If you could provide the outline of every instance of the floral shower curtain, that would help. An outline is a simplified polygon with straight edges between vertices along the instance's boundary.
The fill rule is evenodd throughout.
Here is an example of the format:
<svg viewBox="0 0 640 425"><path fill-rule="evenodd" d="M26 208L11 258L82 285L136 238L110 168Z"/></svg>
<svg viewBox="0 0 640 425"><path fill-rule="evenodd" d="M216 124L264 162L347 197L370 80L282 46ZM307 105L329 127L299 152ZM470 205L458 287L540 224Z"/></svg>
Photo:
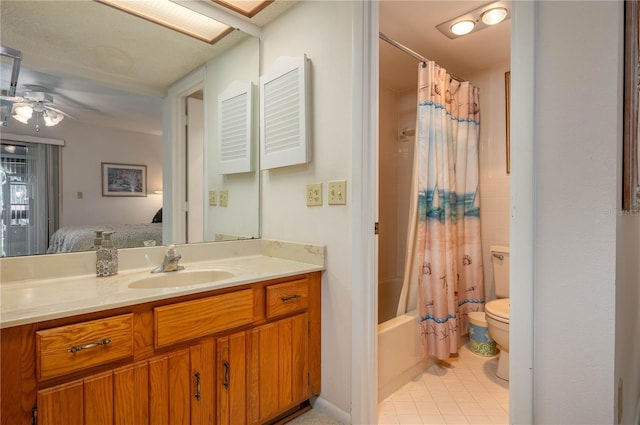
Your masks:
<svg viewBox="0 0 640 425"><path fill-rule="evenodd" d="M457 354L461 336L468 333L468 312L484 310L484 290L480 230L480 215L478 185L479 90L468 82L459 82L432 61L420 64L419 73L417 135L414 165L413 200L413 226L408 239L409 246L405 271L405 280L417 280L417 295L424 356L433 356L442 360Z"/></svg>

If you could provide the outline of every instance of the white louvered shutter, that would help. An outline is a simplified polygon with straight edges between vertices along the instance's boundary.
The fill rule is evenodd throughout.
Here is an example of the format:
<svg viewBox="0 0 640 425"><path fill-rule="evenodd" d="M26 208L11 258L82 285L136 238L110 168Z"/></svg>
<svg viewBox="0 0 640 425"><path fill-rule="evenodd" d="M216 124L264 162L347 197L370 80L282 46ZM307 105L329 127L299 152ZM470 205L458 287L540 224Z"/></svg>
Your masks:
<svg viewBox="0 0 640 425"><path fill-rule="evenodd" d="M253 99L251 82L234 81L218 96L219 134L219 170L220 174L227 174L247 172L253 171L252 150L252 109Z"/></svg>
<svg viewBox="0 0 640 425"><path fill-rule="evenodd" d="M280 57L266 74L260 77L260 161L261 169L268 169L310 162L309 112L309 63L305 55L298 57Z"/></svg>

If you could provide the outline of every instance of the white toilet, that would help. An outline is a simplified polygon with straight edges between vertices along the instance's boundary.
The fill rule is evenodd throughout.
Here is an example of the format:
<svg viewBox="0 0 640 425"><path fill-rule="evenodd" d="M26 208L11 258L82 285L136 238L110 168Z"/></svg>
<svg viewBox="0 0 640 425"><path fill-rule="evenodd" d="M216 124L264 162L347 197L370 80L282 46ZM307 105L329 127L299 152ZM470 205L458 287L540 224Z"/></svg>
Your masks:
<svg viewBox="0 0 640 425"><path fill-rule="evenodd" d="M485 315L489 333L492 338L500 349L497 373L497 377L509 381L509 268L509 247L497 246L490 246L496 295L498 299L485 303Z"/></svg>

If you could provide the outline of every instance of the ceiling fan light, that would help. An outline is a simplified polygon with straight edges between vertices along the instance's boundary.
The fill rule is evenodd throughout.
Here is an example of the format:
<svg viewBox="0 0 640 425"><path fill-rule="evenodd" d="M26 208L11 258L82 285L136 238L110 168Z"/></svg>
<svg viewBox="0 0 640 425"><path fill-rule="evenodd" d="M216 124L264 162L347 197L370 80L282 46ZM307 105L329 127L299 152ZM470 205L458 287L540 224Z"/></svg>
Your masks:
<svg viewBox="0 0 640 425"><path fill-rule="evenodd" d="M507 9L503 7L497 7L488 10L482 13L481 18L483 23L487 25L495 25L503 21L507 16Z"/></svg>
<svg viewBox="0 0 640 425"><path fill-rule="evenodd" d="M31 105L24 103L18 103L13 106L14 117L19 116L24 119L27 120L31 118L33 113L33 109Z"/></svg>
<svg viewBox="0 0 640 425"><path fill-rule="evenodd" d="M450 28L451 32L456 35L463 35L467 34L471 32L475 26L474 22L470 20L465 20L454 23Z"/></svg>
<svg viewBox="0 0 640 425"><path fill-rule="evenodd" d="M28 124L29 120L30 117L26 117L16 114L15 113L12 117L16 120L24 124Z"/></svg>
<svg viewBox="0 0 640 425"><path fill-rule="evenodd" d="M64 117L62 114L52 110L48 110L43 113L43 119L45 123L46 126L54 126L58 124L62 121Z"/></svg>

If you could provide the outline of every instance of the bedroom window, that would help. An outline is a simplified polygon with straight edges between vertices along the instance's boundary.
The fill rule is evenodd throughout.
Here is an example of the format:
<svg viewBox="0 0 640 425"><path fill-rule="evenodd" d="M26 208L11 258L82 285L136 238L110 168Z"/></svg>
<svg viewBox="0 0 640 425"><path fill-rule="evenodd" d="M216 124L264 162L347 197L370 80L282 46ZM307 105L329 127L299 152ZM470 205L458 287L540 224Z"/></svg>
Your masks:
<svg viewBox="0 0 640 425"><path fill-rule="evenodd" d="M46 253L50 234L54 231L58 223L59 170L58 163L59 147L54 145L3 140L0 147L0 256L14 256Z"/></svg>

